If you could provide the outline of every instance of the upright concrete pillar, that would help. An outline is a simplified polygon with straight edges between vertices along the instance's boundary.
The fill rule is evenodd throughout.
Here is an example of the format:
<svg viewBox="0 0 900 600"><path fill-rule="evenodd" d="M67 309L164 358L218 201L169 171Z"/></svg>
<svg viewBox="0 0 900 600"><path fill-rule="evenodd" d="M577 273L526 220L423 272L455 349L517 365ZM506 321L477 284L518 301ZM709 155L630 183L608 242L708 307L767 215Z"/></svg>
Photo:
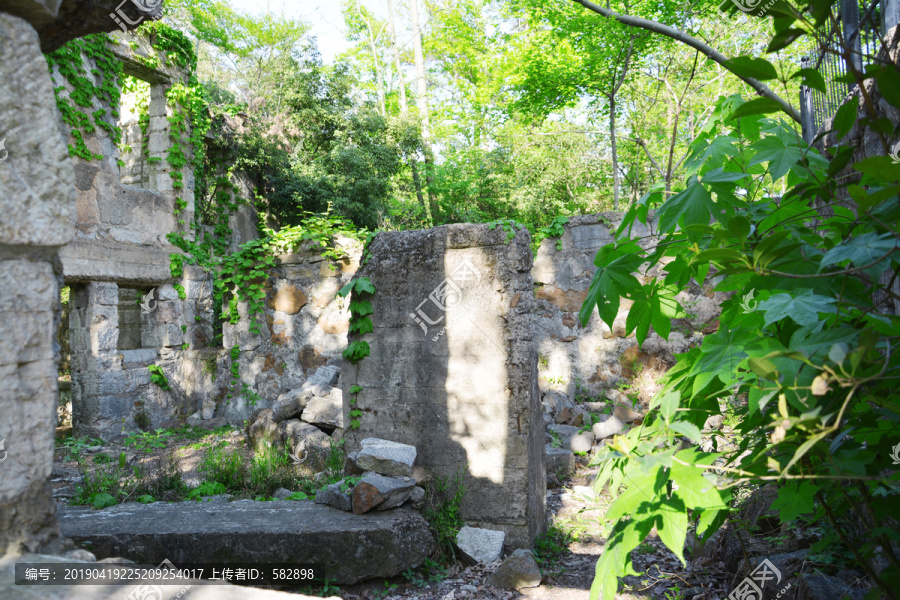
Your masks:
<svg viewBox="0 0 900 600"><path fill-rule="evenodd" d="M352 396L362 413L359 429L347 429L347 451L354 451L365 437L377 437L417 446L417 465L425 467L438 477L451 477L461 472L465 489L461 516L470 525L505 531L509 546L528 548L544 526L546 488L543 451L544 431L537 381L537 363L532 330L534 295L530 271L532 260L527 231L519 231L511 241L500 227L492 231L485 225L459 224L418 231L380 233L370 246L370 258L356 276L368 278L377 290L372 299L374 332L350 337L350 341L365 340L372 353L354 366L345 360L343 386L346 413ZM351 395L353 385L363 390Z"/></svg>
<svg viewBox="0 0 900 600"><path fill-rule="evenodd" d="M9 549L45 550L58 536L54 505L48 480L52 467L57 399L57 363L60 351L55 341L60 315L59 290L61 283L61 272L57 248L71 240L75 232L74 175L61 127L45 59L40 50L37 32L24 20L0 12L0 412L0 556Z"/></svg>

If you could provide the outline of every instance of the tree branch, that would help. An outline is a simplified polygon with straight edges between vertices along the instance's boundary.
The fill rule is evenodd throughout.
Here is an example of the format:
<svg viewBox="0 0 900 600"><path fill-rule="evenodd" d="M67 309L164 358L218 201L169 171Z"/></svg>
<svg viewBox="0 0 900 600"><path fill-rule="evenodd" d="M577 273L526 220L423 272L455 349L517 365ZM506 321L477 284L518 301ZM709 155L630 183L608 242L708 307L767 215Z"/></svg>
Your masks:
<svg viewBox="0 0 900 600"><path fill-rule="evenodd" d="M726 69L749 85L760 95L774 100L781 106L782 110L798 123L801 121L799 112L788 102L776 94L763 83L753 78L742 76L734 72L727 63L728 58L713 48L701 41L681 31L658 22L630 15L622 14L593 3L588 0L572 0L575 2L604 17L613 19L626 25L640 28L672 38L697 50Z"/></svg>

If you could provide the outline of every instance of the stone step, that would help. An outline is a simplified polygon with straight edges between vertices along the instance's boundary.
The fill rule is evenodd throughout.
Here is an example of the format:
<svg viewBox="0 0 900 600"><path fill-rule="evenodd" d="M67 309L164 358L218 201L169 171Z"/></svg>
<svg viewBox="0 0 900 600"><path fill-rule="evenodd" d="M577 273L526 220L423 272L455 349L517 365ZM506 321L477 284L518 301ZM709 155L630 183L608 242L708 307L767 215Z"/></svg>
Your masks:
<svg viewBox="0 0 900 600"><path fill-rule="evenodd" d="M317 578L336 580L340 584L352 584L364 579L392 577L422 564L435 547L426 521L417 513L403 508L362 515L357 515L307 501L284 501L262 502L243 500L234 502L128 503L97 511L88 507L59 506L58 517L62 534L80 544L90 542L89 548L98 558L123 557L145 564L158 564L167 559L176 565L207 563L286 563L315 566Z"/></svg>

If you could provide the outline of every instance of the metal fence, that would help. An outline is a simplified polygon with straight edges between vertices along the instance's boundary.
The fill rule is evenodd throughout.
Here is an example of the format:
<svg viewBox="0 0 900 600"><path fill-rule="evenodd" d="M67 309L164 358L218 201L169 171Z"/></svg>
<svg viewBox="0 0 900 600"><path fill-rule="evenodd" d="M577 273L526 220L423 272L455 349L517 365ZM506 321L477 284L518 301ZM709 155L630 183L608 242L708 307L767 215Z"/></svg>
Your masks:
<svg viewBox="0 0 900 600"><path fill-rule="evenodd" d="M824 121L833 116L838 108L856 87L856 83L848 83L842 79L851 69L863 74L867 66L876 63L885 33L900 22L900 0L872 0L861 3L857 0L841 0L834 18L828 20L819 36L816 56L802 58L801 68L813 68L819 71L825 81L826 87L825 93L802 86L800 97L800 105L804 139L810 144Z"/></svg>

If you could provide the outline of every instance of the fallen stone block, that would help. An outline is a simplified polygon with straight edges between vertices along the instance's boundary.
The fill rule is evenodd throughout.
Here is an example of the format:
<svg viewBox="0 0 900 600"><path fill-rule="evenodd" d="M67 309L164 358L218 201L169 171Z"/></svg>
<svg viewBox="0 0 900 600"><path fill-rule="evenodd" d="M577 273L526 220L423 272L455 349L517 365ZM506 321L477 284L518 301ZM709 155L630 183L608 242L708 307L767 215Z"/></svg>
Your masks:
<svg viewBox="0 0 900 600"><path fill-rule="evenodd" d="M361 448L358 453L355 460L357 467L365 471L370 471L388 476L410 477L417 452L415 446L374 438L366 438L361 441Z"/></svg>
<svg viewBox="0 0 900 600"><path fill-rule="evenodd" d="M549 445L545 445L545 461L547 473L563 477L567 477L574 473L575 467L575 458L573 452L566 448L555 448Z"/></svg>
<svg viewBox="0 0 900 600"><path fill-rule="evenodd" d="M498 588L509 589L520 589L539 586L543 577L530 549L520 549L513 552L487 579L488 584Z"/></svg>
<svg viewBox="0 0 900 600"><path fill-rule="evenodd" d="M293 419L278 424L278 436L287 449L296 454L302 456L304 452L326 452L330 450L330 437L325 433L313 425Z"/></svg>
<svg viewBox="0 0 900 600"><path fill-rule="evenodd" d="M319 385L333 386L337 384L341 372L341 368L336 366L323 366L318 368L314 374L308 378L303 386L321 384Z"/></svg>
<svg viewBox="0 0 900 600"><path fill-rule="evenodd" d="M593 425L592 431L595 439L600 440L610 437L619 433L624 429L625 423L617 417L610 415L601 416L602 421Z"/></svg>
<svg viewBox="0 0 900 600"><path fill-rule="evenodd" d="M247 433L249 444L253 449L258 451L273 445L281 439L278 432L278 426L273 417L271 409L262 409L247 429Z"/></svg>
<svg viewBox="0 0 900 600"><path fill-rule="evenodd" d="M348 485L346 490L342 491L341 487L347 483L347 479L343 479L333 484L331 484L316 493L315 502L319 504L325 504L344 511L352 511L352 506L351 490Z"/></svg>
<svg viewBox="0 0 900 600"><path fill-rule="evenodd" d="M582 454L590 452L594 442L595 437L592 431L587 431L583 432L580 432L572 436L569 440L569 449L574 453L582 453Z"/></svg>
<svg viewBox="0 0 900 600"><path fill-rule="evenodd" d="M57 513L62 534L82 546L87 541L98 559L120 556L142 564L158 564L167 558L174 563L288 563L315 566L317 576L336 580L340 584L351 584L369 578L389 578L422 564L436 547L427 522L417 513L403 509L360 516L308 501L286 502L243 501L216 503L127 503L98 511L88 507L60 506Z"/></svg>
<svg viewBox="0 0 900 600"><path fill-rule="evenodd" d="M456 545L467 560L473 564L490 564L501 558L505 536L505 532L464 526L458 533L456 537Z"/></svg>
<svg viewBox="0 0 900 600"><path fill-rule="evenodd" d="M352 509L355 514L360 515L375 509L383 510L398 506L408 500L415 485L415 480L411 478L399 478L387 477L374 473L366 473L353 489L352 496Z"/></svg>
<svg viewBox="0 0 900 600"><path fill-rule="evenodd" d="M411 492L409 500L413 508L420 510L424 508L426 495L426 492L424 488L417 486Z"/></svg>
<svg viewBox="0 0 900 600"><path fill-rule="evenodd" d="M326 396L314 396L310 398L308 403L302 414L301 419L306 422L321 426L333 428L344 428L343 413L343 401L341 389L332 388Z"/></svg>
<svg viewBox="0 0 900 600"><path fill-rule="evenodd" d="M298 418L307 404L310 397L312 397L312 392L305 390L292 390L279 396L273 406L273 417L277 423L294 418Z"/></svg>
<svg viewBox="0 0 900 600"><path fill-rule="evenodd" d="M201 416L202 420L209 420L214 417L217 406L216 401L212 398L207 398L202 401Z"/></svg>

